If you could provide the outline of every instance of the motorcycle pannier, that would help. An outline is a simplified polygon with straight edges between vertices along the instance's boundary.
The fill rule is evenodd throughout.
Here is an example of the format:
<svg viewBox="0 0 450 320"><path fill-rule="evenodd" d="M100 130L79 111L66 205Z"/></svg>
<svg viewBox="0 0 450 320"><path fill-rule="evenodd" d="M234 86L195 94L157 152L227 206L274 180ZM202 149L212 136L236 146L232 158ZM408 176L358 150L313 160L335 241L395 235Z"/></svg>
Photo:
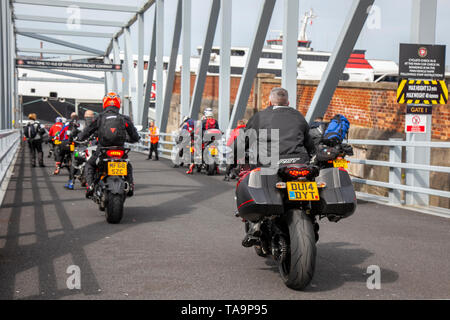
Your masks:
<svg viewBox="0 0 450 320"><path fill-rule="evenodd" d="M236 198L238 210L240 217L253 222L258 221L264 217L283 213L283 203L280 192L279 193L275 186L279 179L278 175L264 175L257 169L241 178L236 189Z"/></svg>
<svg viewBox="0 0 450 320"><path fill-rule="evenodd" d="M313 209L318 213L326 215L330 221L336 221L351 216L354 212L356 208L356 195L349 175L347 171L340 168L327 168L321 170L319 175L316 179L317 183L326 182L326 187L319 189L320 201L313 203Z"/></svg>

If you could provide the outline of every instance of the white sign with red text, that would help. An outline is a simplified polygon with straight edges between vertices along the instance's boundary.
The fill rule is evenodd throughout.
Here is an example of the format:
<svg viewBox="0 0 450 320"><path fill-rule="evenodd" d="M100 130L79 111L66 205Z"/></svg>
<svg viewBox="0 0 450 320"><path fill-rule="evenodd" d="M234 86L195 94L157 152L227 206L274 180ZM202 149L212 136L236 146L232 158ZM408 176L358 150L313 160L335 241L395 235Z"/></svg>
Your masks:
<svg viewBox="0 0 450 320"><path fill-rule="evenodd" d="M405 132L408 133L426 133L427 128L426 127L426 123L427 123L426 119L426 115L420 114L406 114L405 123Z"/></svg>

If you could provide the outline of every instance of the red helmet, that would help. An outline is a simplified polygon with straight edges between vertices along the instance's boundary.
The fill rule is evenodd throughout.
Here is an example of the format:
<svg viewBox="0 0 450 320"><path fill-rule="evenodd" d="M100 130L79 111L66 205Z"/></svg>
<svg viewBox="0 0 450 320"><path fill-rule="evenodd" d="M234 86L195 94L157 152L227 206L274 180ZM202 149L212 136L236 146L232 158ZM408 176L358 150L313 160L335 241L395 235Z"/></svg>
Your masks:
<svg viewBox="0 0 450 320"><path fill-rule="evenodd" d="M104 97L103 102L103 107L104 109L111 106L116 106L119 110L121 106L121 100L118 94L114 93L115 92L110 92Z"/></svg>

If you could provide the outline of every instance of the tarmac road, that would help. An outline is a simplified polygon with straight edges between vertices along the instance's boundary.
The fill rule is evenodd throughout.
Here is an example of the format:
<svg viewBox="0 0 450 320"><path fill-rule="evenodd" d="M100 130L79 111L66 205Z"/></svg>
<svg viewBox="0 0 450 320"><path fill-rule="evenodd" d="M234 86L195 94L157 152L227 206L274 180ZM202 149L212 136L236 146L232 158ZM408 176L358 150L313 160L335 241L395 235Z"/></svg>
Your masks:
<svg viewBox="0 0 450 320"><path fill-rule="evenodd" d="M252 248L242 248L243 225L240 219L234 217L234 182L228 183L222 181L223 176L211 177L199 174L186 176L183 169L173 169L169 161L146 161L143 154L131 154L135 172L136 195L127 200L123 222L118 225L109 225L94 203L86 199L78 183L76 191L65 190L63 186L68 177L64 170L58 177L50 175L53 163L46 159L47 168L30 168L28 151L20 153L0 213L0 299L298 299L385 299L450 298L450 220L372 203L360 203L356 214L335 224L322 219L315 276L310 287L302 293L284 287L274 261L256 256ZM381 268L381 289L369 290L366 285L368 277L367 268L373 264ZM68 278L67 267L77 265L81 272L81 289L69 290L66 284Z"/></svg>

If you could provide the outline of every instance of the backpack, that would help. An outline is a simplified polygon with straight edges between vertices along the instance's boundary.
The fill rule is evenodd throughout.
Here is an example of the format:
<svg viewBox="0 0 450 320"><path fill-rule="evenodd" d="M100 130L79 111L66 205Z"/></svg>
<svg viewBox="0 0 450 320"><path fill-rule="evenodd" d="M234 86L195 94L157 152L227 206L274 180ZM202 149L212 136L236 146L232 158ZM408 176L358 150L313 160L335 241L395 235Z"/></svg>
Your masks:
<svg viewBox="0 0 450 320"><path fill-rule="evenodd" d="M106 147L111 146L123 146L126 141L127 136L126 131L125 121L123 117L119 114L111 112L106 112L103 116L100 121L98 133L99 142L101 145Z"/></svg>
<svg viewBox="0 0 450 320"><path fill-rule="evenodd" d="M326 162L330 160L334 160L339 154L339 148L337 147L333 147L327 146L323 144L321 144L317 147L316 152L316 159L320 162Z"/></svg>
<svg viewBox="0 0 450 320"><path fill-rule="evenodd" d="M25 128L24 133L25 137L29 139L34 139L37 135L38 132L37 132L35 124L28 124Z"/></svg>
<svg viewBox="0 0 450 320"><path fill-rule="evenodd" d="M322 139L323 143L330 146L334 146L341 143L347 137L350 125L350 124L346 117L337 113L331 120L324 134Z"/></svg>
<svg viewBox="0 0 450 320"><path fill-rule="evenodd" d="M215 129L217 128L216 125L216 120L214 119L207 119L206 122L205 126L205 130L211 129Z"/></svg>
<svg viewBox="0 0 450 320"><path fill-rule="evenodd" d="M309 131L309 134L312 139L315 146L316 146L321 142L325 131L327 127L327 124L323 122L316 122L312 124Z"/></svg>

